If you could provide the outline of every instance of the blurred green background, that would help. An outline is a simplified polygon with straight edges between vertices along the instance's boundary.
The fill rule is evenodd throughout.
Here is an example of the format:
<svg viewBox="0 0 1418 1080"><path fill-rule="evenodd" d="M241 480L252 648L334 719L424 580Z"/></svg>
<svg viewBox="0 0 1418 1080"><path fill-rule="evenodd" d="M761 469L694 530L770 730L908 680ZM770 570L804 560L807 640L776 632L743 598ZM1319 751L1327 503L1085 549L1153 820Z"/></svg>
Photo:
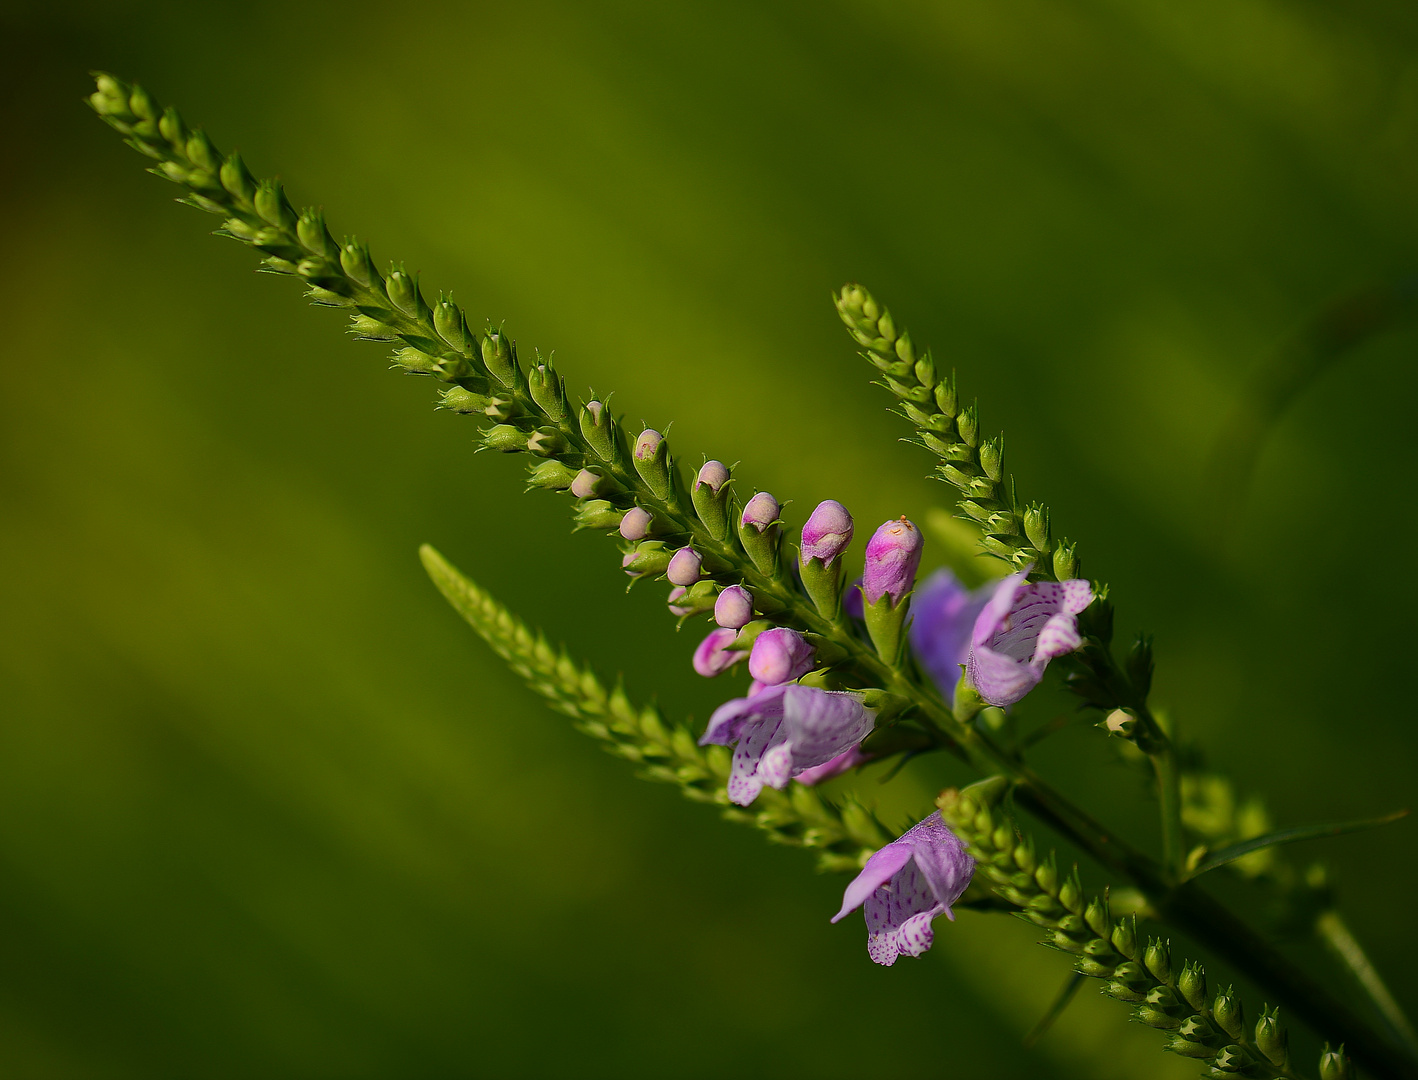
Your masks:
<svg viewBox="0 0 1418 1080"><path fill-rule="evenodd" d="M980 400L986 430L1004 427L1023 495L1044 498L1118 602L1120 632L1156 632L1159 700L1286 823L1377 813L1412 802L1418 741L1412 721L1415 331L1398 325L1326 366L1263 433L1253 479L1207 472L1225 421L1286 340L1335 299L1418 270L1418 9L1406 2L1015 0L995 4L782 2L133 5L12 0L0 7L0 273L5 299L0 408L0 1068L13 1077L660 1075L1182 1077L1196 1072L1092 989L1033 1051L1019 1045L1067 970L1016 921L964 913L924 959L880 970L868 962L860 921L829 926L843 882L631 774L520 687L434 593L415 556L427 540L552 635L676 715L703 716L736 688L689 674L695 632L672 633L656 586L626 596L612 546L569 530L560 498L521 495L521 462L473 453L470 422L431 410L433 385L388 374L380 347L343 341L340 315L306 308L291 282L253 274L250 252L222 240L80 103L93 67L137 80L347 229L532 346L554 349L573 389L611 391L631 422L670 423L679 453L742 461L741 477L805 508L828 496L846 501L864 527L945 501L836 321L828 291L851 279L868 283ZM1411 1008L1418 829L1407 823L1296 852L1328 857L1354 922ZM1062 785L1148 841L1151 813L1096 731L1063 733L1040 756ZM915 764L887 797L870 771L856 786L902 823L961 768L942 759ZM1041 691L1024 712L1039 721L1068 704Z"/></svg>

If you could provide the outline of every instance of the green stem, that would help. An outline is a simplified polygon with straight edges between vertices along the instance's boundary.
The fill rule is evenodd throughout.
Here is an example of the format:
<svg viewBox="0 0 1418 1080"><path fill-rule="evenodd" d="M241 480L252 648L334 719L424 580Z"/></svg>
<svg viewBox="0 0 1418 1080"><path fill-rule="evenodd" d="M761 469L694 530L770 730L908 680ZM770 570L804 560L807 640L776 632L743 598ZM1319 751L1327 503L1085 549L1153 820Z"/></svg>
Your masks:
<svg viewBox="0 0 1418 1080"><path fill-rule="evenodd" d="M1314 924L1315 933L1350 972L1377 1008L1394 1035L1414 1059L1418 1061L1418 1037L1411 1022L1384 982L1359 943L1336 910L1330 909L1320 913Z"/></svg>
<svg viewBox="0 0 1418 1080"><path fill-rule="evenodd" d="M1149 756L1156 774L1159 798L1162 835L1162 859L1164 870L1173 881L1179 881L1183 875L1186 852L1181 817L1181 795L1180 772L1170 740L1163 749Z"/></svg>

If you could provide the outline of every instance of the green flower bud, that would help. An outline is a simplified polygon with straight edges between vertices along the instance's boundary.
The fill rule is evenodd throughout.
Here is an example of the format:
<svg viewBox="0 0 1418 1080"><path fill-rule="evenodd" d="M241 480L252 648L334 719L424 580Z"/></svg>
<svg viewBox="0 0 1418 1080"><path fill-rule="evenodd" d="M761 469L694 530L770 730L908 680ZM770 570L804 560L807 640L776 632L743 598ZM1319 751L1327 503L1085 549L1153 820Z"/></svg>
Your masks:
<svg viewBox="0 0 1418 1080"><path fill-rule="evenodd" d="M221 168L222 158L215 146L205 132L200 129L191 133L186 141L185 150L186 156L199 168L215 176Z"/></svg>
<svg viewBox="0 0 1418 1080"><path fill-rule="evenodd" d="M528 371L528 384L530 395L536 403L551 420L558 423L569 417L569 408L565 393L565 380L546 364L537 364Z"/></svg>
<svg viewBox="0 0 1418 1080"><path fill-rule="evenodd" d="M1241 1073L1250 1067L1255 1063L1253 1056L1243 1047L1239 1045L1230 1045L1217 1052L1214 1063L1216 1069L1223 1073Z"/></svg>
<svg viewBox="0 0 1418 1080"><path fill-rule="evenodd" d="M450 346L462 353L477 353L475 336L469 332L461 309L450 300L440 297L432 312L435 329L439 336Z"/></svg>
<svg viewBox="0 0 1418 1080"><path fill-rule="evenodd" d="M487 409L491 399L485 395L475 393L461 386L454 386L440 392L440 408L459 413L464 415L482 413Z"/></svg>
<svg viewBox="0 0 1418 1080"><path fill-rule="evenodd" d="M1186 963L1178 978L1178 987L1183 996L1196 1011L1200 1012L1205 1009L1207 1002L1207 986L1204 968L1198 963Z"/></svg>
<svg viewBox="0 0 1418 1080"><path fill-rule="evenodd" d="M1056 896L1058 891L1058 874L1055 853L1051 851L1048 857L1035 872L1035 879L1040 888L1047 894L1051 896Z"/></svg>
<svg viewBox="0 0 1418 1080"><path fill-rule="evenodd" d="M1052 562L1055 577L1061 581L1070 580L1079 576L1079 566L1076 551L1076 546L1072 544L1062 543L1054 549Z"/></svg>
<svg viewBox="0 0 1418 1080"><path fill-rule="evenodd" d="M1355 1076L1351 1061L1344 1055L1342 1044L1338 1050L1332 1050L1326 1043L1319 1060L1319 1072L1320 1080L1354 1080Z"/></svg>
<svg viewBox="0 0 1418 1080"><path fill-rule="evenodd" d="M1085 921L1093 932L1100 938L1110 940L1112 925L1107 898L1100 896L1095 896L1087 905L1084 915Z"/></svg>
<svg viewBox="0 0 1418 1080"><path fill-rule="evenodd" d="M1170 983L1172 979L1171 962L1169 944L1161 939L1151 939L1144 955L1144 963L1149 972L1159 981L1165 983Z"/></svg>
<svg viewBox="0 0 1418 1080"><path fill-rule="evenodd" d="M697 516L716 540L724 540L728 535L729 526L728 501L732 491L729 485L730 473L727 467L717 460L709 460L698 471L692 487L691 498Z"/></svg>
<svg viewBox="0 0 1418 1080"><path fill-rule="evenodd" d="M158 118L157 104L148 92L139 85L134 84L129 93L129 108L134 115L143 120L154 121Z"/></svg>
<svg viewBox="0 0 1418 1080"><path fill-rule="evenodd" d="M979 456L982 470L990 479L998 483L1002 480L1003 472L1003 436L999 436L984 443L979 450Z"/></svg>
<svg viewBox="0 0 1418 1080"><path fill-rule="evenodd" d="M1078 915L1083 911L1083 892L1077 866L1075 863L1069 876L1060 886L1058 896L1060 903L1073 914Z"/></svg>
<svg viewBox="0 0 1418 1080"><path fill-rule="evenodd" d="M233 196L243 202L250 203L254 200L257 190L257 181L247 168L238 153L232 153L220 168L219 178L223 187Z"/></svg>
<svg viewBox="0 0 1418 1080"><path fill-rule="evenodd" d="M525 452L527 448L527 434L512 425L500 424L480 432L485 444L488 448L502 452Z"/></svg>
<svg viewBox="0 0 1418 1080"><path fill-rule="evenodd" d="M300 213L296 226L297 237L304 248L313 255L322 256L332 260L338 258L340 249L327 230L322 213L317 208L308 207Z"/></svg>
<svg viewBox="0 0 1418 1080"><path fill-rule="evenodd" d="M517 383L517 365L515 347L499 330L490 329L481 342L482 359L488 371L505 386L512 387Z"/></svg>
<svg viewBox="0 0 1418 1080"><path fill-rule="evenodd" d="M618 529L624 513L605 500L591 499L579 502L575 508L573 531L587 529L606 531Z"/></svg>
<svg viewBox="0 0 1418 1080"><path fill-rule="evenodd" d="M1241 1001L1234 991L1234 987L1229 987L1225 990L1218 992L1213 1004L1212 1013L1218 1024L1233 1039L1242 1039L1245 1026L1243 1006Z"/></svg>
<svg viewBox="0 0 1418 1080"><path fill-rule="evenodd" d="M952 419L956 418L958 411L958 398L954 375L942 380L935 388L935 402L940 412L945 416Z"/></svg>
<svg viewBox="0 0 1418 1080"><path fill-rule="evenodd" d="M1169 1014L1178 1020L1189 1011L1168 986L1154 986L1146 993L1146 1000L1149 1006L1155 1009Z"/></svg>
<svg viewBox="0 0 1418 1080"><path fill-rule="evenodd" d="M180 154L184 152L186 143L189 133L178 111L173 107L169 106L164 111L159 121L158 128L163 138L167 140L174 150Z"/></svg>
<svg viewBox="0 0 1418 1080"><path fill-rule="evenodd" d="M609 410L603 403L593 399L580 410L579 421L581 433L593 450L602 461L611 462L616 458L616 443L614 422Z"/></svg>
<svg viewBox="0 0 1418 1080"><path fill-rule="evenodd" d="M297 224L297 215L286 197L281 184L277 181L268 179L259 182L254 199L255 208L259 216L270 225L287 233L293 232Z"/></svg>
<svg viewBox="0 0 1418 1080"><path fill-rule="evenodd" d="M663 541L647 540L640 543L631 551L626 553L622 563L626 573L636 576L647 574L658 575L663 574L668 567L672 554Z"/></svg>
<svg viewBox="0 0 1418 1080"><path fill-rule="evenodd" d="M1024 874L1029 875L1032 885L1032 876L1038 864L1034 843L1032 836L1027 836L1014 847L1013 855L1015 864Z"/></svg>
<svg viewBox="0 0 1418 1080"><path fill-rule="evenodd" d="M1175 1030L1180 1026L1180 1022L1166 1013L1147 1004L1140 1004L1135 1011L1135 1016L1142 1023L1154 1028L1162 1030Z"/></svg>
<svg viewBox="0 0 1418 1080"><path fill-rule="evenodd" d="M1143 1002L1144 994L1129 985L1125 982L1114 977L1105 984L1103 992L1114 999L1132 1003Z"/></svg>
<svg viewBox="0 0 1418 1080"><path fill-rule="evenodd" d="M957 428L962 442L974 449L978 443L978 419L977 406L971 405L960 412L957 418Z"/></svg>
<svg viewBox="0 0 1418 1080"><path fill-rule="evenodd" d="M441 371L438 360L411 346L407 346L394 353L392 358L395 365L403 369L406 373L418 375L439 375Z"/></svg>
<svg viewBox="0 0 1418 1080"><path fill-rule="evenodd" d="M1189 1040L1180 1036L1176 1036L1167 1041L1166 1049L1183 1056L1194 1058L1208 1058L1212 1056L1213 1050L1205 1044Z"/></svg>
<svg viewBox="0 0 1418 1080"><path fill-rule="evenodd" d="M540 456L553 457L567 450L567 441L560 431L554 428L544 426L538 428L527 438L526 449L530 452Z"/></svg>
<svg viewBox="0 0 1418 1080"><path fill-rule="evenodd" d="M527 490L537 489L562 491L570 488L578 472L558 461L548 460L531 467Z"/></svg>
<svg viewBox="0 0 1418 1080"><path fill-rule="evenodd" d="M666 499L670 496L669 453L667 440L657 431L646 428L637 438L632 457L634 467L651 491L660 499Z"/></svg>
<svg viewBox="0 0 1418 1080"><path fill-rule="evenodd" d="M412 318L418 318L423 305L416 281L400 267L393 267L386 280L386 292L393 306L406 316Z"/></svg>
<svg viewBox="0 0 1418 1080"><path fill-rule="evenodd" d="M1183 1037L1196 1042L1216 1044L1221 1039L1215 1028L1201 1015L1193 1015L1183 1019L1179 1029L1179 1034Z"/></svg>
<svg viewBox="0 0 1418 1080"><path fill-rule="evenodd" d="M1114 980L1124 985L1138 996L1135 1000L1144 1000L1151 981L1147 973L1141 965L1132 961L1127 961L1116 966L1113 976Z"/></svg>
<svg viewBox="0 0 1418 1080"><path fill-rule="evenodd" d="M931 354L928 350L915 361L914 373L919 385L932 392L930 403L934 407L934 391L940 380ZM908 356L902 355L901 344L899 341L897 351L902 360L908 360ZM903 335L902 341L910 344L909 335Z"/></svg>
<svg viewBox="0 0 1418 1080"><path fill-rule="evenodd" d="M130 118L134 115L130 112L128 91L122 83L106 73L95 74L96 92L88 98L90 105L102 116L118 119Z"/></svg>
<svg viewBox="0 0 1418 1080"><path fill-rule="evenodd" d="M1288 1059L1288 1033L1278 1020L1278 1007L1268 1012L1264 1011L1255 1028L1255 1045L1275 1066L1284 1067Z"/></svg>
<svg viewBox="0 0 1418 1080"><path fill-rule="evenodd" d="M341 266L350 277L361 285L370 286L377 277L366 245L356 240L351 240L342 247L340 254ZM223 175L225 183L225 170Z"/></svg>

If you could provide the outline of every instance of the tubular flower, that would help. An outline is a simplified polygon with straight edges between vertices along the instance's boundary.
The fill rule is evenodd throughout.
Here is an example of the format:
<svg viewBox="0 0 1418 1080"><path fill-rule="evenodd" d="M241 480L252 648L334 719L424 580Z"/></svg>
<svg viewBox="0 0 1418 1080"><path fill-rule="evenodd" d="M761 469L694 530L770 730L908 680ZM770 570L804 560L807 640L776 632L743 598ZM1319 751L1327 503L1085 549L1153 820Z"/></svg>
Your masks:
<svg viewBox="0 0 1418 1080"><path fill-rule="evenodd" d="M787 628L775 627L762 632L754 642L749 660L749 672L754 679L772 685L790 682L812 671L816 652L801 633Z"/></svg>
<svg viewBox="0 0 1418 1080"><path fill-rule="evenodd" d="M857 907L865 905L869 955L874 962L890 967L901 954L916 957L928 950L933 942L932 920L942 914L953 920L952 906L969 885L975 865L963 842L945 825L938 810L871 856L856 879L845 890L842 908L831 922L838 922Z"/></svg>
<svg viewBox="0 0 1418 1080"><path fill-rule="evenodd" d="M794 776L827 763L857 745L873 729L875 714L862 704L861 694L829 691L798 685L769 686L751 697L732 700L716 709L699 744L735 745L728 785L728 798L738 806L751 805L766 784L782 790Z"/></svg>
<svg viewBox="0 0 1418 1080"><path fill-rule="evenodd" d="M956 686L970 651L972 630L979 614L988 601L993 590L988 587L973 593L965 588L948 569L942 568L931 575L916 589L912 604L913 620L909 629L910 645L921 667L941 691L947 703L953 700Z"/></svg>
<svg viewBox="0 0 1418 1080"><path fill-rule="evenodd" d="M860 746L854 746L821 765L809 768L798 774L795 778L798 783L808 786L812 786L829 780L851 769L866 763L872 759L861 751Z"/></svg>
<svg viewBox="0 0 1418 1080"><path fill-rule="evenodd" d="M1003 707L1019 701L1040 682L1049 661L1077 649L1082 643L1076 616L1094 600L1089 582L1083 579L1030 583L1025 582L1026 569L1002 580L975 620L966 668L968 676L982 698L990 704Z"/></svg>
<svg viewBox="0 0 1418 1080"><path fill-rule="evenodd" d="M747 653L741 650L734 650L730 648L738 633L731 629L718 628L710 632L695 649L692 662L695 671L702 676L710 678L718 676L746 657Z"/></svg>

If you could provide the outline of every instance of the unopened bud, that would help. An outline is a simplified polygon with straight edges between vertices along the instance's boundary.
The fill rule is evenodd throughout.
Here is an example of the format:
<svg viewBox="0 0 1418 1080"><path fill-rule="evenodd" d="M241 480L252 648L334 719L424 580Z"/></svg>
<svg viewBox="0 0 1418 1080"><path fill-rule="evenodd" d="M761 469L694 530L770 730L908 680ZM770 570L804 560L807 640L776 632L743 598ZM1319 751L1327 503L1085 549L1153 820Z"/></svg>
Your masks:
<svg viewBox="0 0 1418 1080"><path fill-rule="evenodd" d="M727 504L730 492L727 486L730 476L729 469L717 460L710 460L701 467L696 477L691 496L696 513L714 538L720 540L727 536L729 526Z"/></svg>
<svg viewBox="0 0 1418 1080"><path fill-rule="evenodd" d="M564 437L557 429L550 427L541 427L532 432L526 443L526 449L533 454L550 457L561 453L568 447Z"/></svg>
<svg viewBox="0 0 1418 1080"><path fill-rule="evenodd" d="M539 364L528 371L528 388L531 397L547 416L553 421L558 423L568 417L568 408L565 393L564 378L546 364Z"/></svg>
<svg viewBox="0 0 1418 1080"><path fill-rule="evenodd" d="M648 574L661 575L668 567L671 555L662 541L647 540L642 542L633 550L625 554L622 561L623 570L634 578Z"/></svg>
<svg viewBox="0 0 1418 1080"><path fill-rule="evenodd" d="M421 299L416 281L401 268L396 268L386 278L386 292L392 304L406 316L417 317L421 307Z"/></svg>
<svg viewBox="0 0 1418 1080"><path fill-rule="evenodd" d="M632 541L638 541L643 539L648 535L652 517L651 513L638 506L628 509L621 521L619 528L620 534L626 539Z"/></svg>
<svg viewBox="0 0 1418 1080"><path fill-rule="evenodd" d="M599 400L591 400L580 410L579 421L582 434L598 457L605 462L612 462L615 457L615 443L614 426L609 409Z"/></svg>
<svg viewBox="0 0 1418 1080"><path fill-rule="evenodd" d="M722 673L744 658L745 653L730 648L736 636L735 631L718 627L707 635L695 650L692 663L695 671L702 676L712 678Z"/></svg>
<svg viewBox="0 0 1418 1080"><path fill-rule="evenodd" d="M753 619L753 599L751 593L741 585L731 585L719 594L714 607L714 619L719 626L737 630L748 624Z"/></svg>
<svg viewBox="0 0 1418 1080"><path fill-rule="evenodd" d="M268 179L259 182L255 195L254 202L258 215L269 224L287 232L293 232L297 224L297 215L286 197L281 184L277 181Z"/></svg>
<svg viewBox="0 0 1418 1080"><path fill-rule="evenodd" d="M1131 712L1125 709L1119 708L1109 713L1105 719L1104 724L1109 733L1125 738L1131 738L1135 731L1137 719Z"/></svg>
<svg viewBox="0 0 1418 1080"><path fill-rule="evenodd" d="M1119 920L1113 928L1111 935L1111 941L1115 949L1122 955L1130 960L1135 960L1137 955L1136 918L1134 914Z"/></svg>
<svg viewBox="0 0 1418 1080"><path fill-rule="evenodd" d="M768 492L758 492L749 501L742 512L739 529L740 541L756 568L762 573L771 575L776 572L781 509L777 500Z"/></svg>
<svg viewBox="0 0 1418 1080"><path fill-rule="evenodd" d="M1144 963L1149 972L1161 982L1166 983L1171 981L1172 975L1169 944L1160 939L1154 939L1149 944L1144 955Z"/></svg>
<svg viewBox="0 0 1418 1080"><path fill-rule="evenodd" d="M712 581L704 580L688 588L677 586L671 589L668 599L669 611L677 616L685 617L713 610L715 602L717 587Z"/></svg>
<svg viewBox="0 0 1418 1080"><path fill-rule="evenodd" d="M1352 1063L1344 1054L1343 1044L1336 1050L1332 1050L1326 1043L1319 1060L1319 1072L1320 1080L1354 1080L1354 1073Z"/></svg>
<svg viewBox="0 0 1418 1080"><path fill-rule="evenodd" d="M979 453L981 468L989 479L996 482L1000 482L1003 474L1003 455L1002 436L984 443L980 448Z"/></svg>
<svg viewBox="0 0 1418 1080"><path fill-rule="evenodd" d="M978 418L976 406L972 405L961 411L957 418L957 427L961 440L968 446L973 448L977 445L978 437Z"/></svg>
<svg viewBox="0 0 1418 1080"><path fill-rule="evenodd" d="M524 452L527 448L527 435L513 425L500 424L481 432L485 445L491 449L503 452Z"/></svg>
<svg viewBox="0 0 1418 1080"><path fill-rule="evenodd" d="M1207 1003L1207 986L1204 969L1199 963L1186 963L1178 978L1178 988L1191 1006L1198 1012L1204 1011Z"/></svg>
<svg viewBox="0 0 1418 1080"><path fill-rule="evenodd" d="M1216 1070L1225 1073L1241 1073L1254 1064L1254 1057L1241 1045L1232 1045L1223 1048L1217 1052L1214 1063Z"/></svg>
<svg viewBox="0 0 1418 1080"><path fill-rule="evenodd" d="M633 454L634 467L650 489L660 499L668 498L670 492L668 465L668 443L660 433L652 429L645 429L637 438Z"/></svg>
<svg viewBox="0 0 1418 1080"><path fill-rule="evenodd" d="M1245 1026L1244 1013L1241 1001L1234 991L1234 986L1218 993L1213 1004L1212 1012L1217 1022L1232 1039L1242 1039Z"/></svg>
<svg viewBox="0 0 1418 1080"><path fill-rule="evenodd" d="M1053 552L1053 567L1056 579L1060 581L1070 580L1078 576L1078 563L1075 546L1071 544L1060 544Z"/></svg>
<svg viewBox="0 0 1418 1080"><path fill-rule="evenodd" d="M701 579L702 557L692 546L686 546L677 550L672 557L666 571L668 579L672 584L689 587Z"/></svg>
<svg viewBox="0 0 1418 1080"><path fill-rule="evenodd" d="M1255 1030L1255 1045L1274 1065L1284 1067L1288 1058L1288 1033L1278 1020L1278 1008L1264 1013L1258 1021Z"/></svg>
<svg viewBox="0 0 1418 1080"><path fill-rule="evenodd" d="M578 475L576 471L556 460L547 460L531 468L528 483L528 489L557 490L566 490L572 487Z"/></svg>
<svg viewBox="0 0 1418 1080"><path fill-rule="evenodd" d="M575 510L573 532L584 529L609 530L617 529L622 520L622 512L605 500L587 500L578 504Z"/></svg>
<svg viewBox="0 0 1418 1080"><path fill-rule="evenodd" d="M1080 914L1083 910L1083 894L1077 866L1075 865L1069 877L1062 882L1059 889L1058 898L1060 902L1067 910L1076 915Z"/></svg>
<svg viewBox="0 0 1418 1080"><path fill-rule="evenodd" d="M604 478L589 469L582 469L577 473L570 486L571 493L578 498L590 498L601 492L601 488Z"/></svg>
<svg viewBox="0 0 1418 1080"><path fill-rule="evenodd" d="M867 605L875 605L884 596L889 596L893 606L899 605L913 587L923 548L923 537L914 524L903 517L898 520L887 522L877 529L866 548L863 581L863 591Z"/></svg>
<svg viewBox="0 0 1418 1080"><path fill-rule="evenodd" d="M814 650L801 633L787 628L775 627L760 634L754 642L749 661L749 672L754 679L769 685L783 684L799 678L813 668Z"/></svg>
<svg viewBox="0 0 1418 1080"><path fill-rule="evenodd" d="M841 503L834 500L825 500L818 505L803 527L801 559L804 564L813 559L819 559L825 565L831 565L845 550L853 537L854 525L851 515Z"/></svg>
<svg viewBox="0 0 1418 1080"><path fill-rule="evenodd" d="M512 387L516 384L516 365L515 346L498 330L490 329L481 342L481 350L483 362L489 372L505 386Z"/></svg>

